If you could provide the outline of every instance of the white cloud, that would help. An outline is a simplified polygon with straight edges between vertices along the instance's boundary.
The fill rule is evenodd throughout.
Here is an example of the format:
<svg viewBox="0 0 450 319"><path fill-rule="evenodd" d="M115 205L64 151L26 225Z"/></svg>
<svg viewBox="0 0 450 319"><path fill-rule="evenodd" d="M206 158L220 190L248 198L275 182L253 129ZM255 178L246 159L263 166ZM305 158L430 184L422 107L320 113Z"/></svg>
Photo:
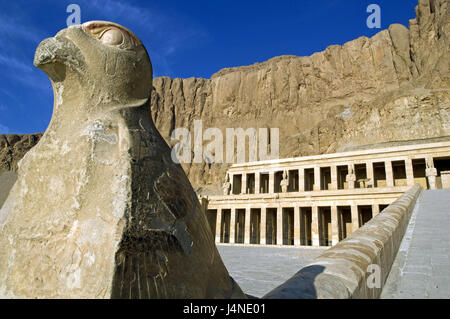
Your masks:
<svg viewBox="0 0 450 319"><path fill-rule="evenodd" d="M0 134L10 134L11 132L9 128L1 124L0 125Z"/></svg>
<svg viewBox="0 0 450 319"><path fill-rule="evenodd" d="M16 71L25 72L29 72L33 71L33 68L31 67L32 63L28 64L14 57L6 55L0 53L0 65L2 65L7 68L12 68L16 70Z"/></svg>
<svg viewBox="0 0 450 319"><path fill-rule="evenodd" d="M50 82L45 80L47 77L42 74L39 74L40 71L33 67L32 66L32 62L26 63L14 57L6 55L0 53L0 64L4 70L1 75L9 78L33 88L44 89L49 86Z"/></svg>
<svg viewBox="0 0 450 319"><path fill-rule="evenodd" d="M148 10L144 8L140 7L127 3L114 0L90 0L85 2L87 7L93 7L98 10L104 15L109 17L112 19L119 18L131 21L138 24L146 26L146 27L149 32L153 32L155 29L155 27L159 25L161 15L153 13Z"/></svg>
<svg viewBox="0 0 450 319"><path fill-rule="evenodd" d="M95 11L98 17L117 22L131 29L142 41L149 51L149 54L155 69L160 73L165 75L172 76L170 58L174 56L187 47L194 45L207 37L207 33L195 21L191 21L188 17L179 16L179 13L168 15L147 3L145 8L128 2L113 0L80 0L83 2L81 15L83 20L83 10L90 10Z"/></svg>
<svg viewBox="0 0 450 319"><path fill-rule="evenodd" d="M37 73L37 71L33 66L33 57L29 50L30 47L35 47L40 41L46 37L45 33L36 26L31 26L23 15L13 14L6 15L0 12L0 37L3 39L0 42L0 66L2 70L2 82L7 78L31 87L43 88L42 80Z"/></svg>
<svg viewBox="0 0 450 319"><path fill-rule="evenodd" d="M2 26L0 29L0 34L3 38L7 38L15 40L20 40L18 39L29 41L35 43L39 43L45 36L43 32L34 26L27 26L25 22L20 20L12 15L8 15L0 14L0 25ZM8 45L8 41L0 45Z"/></svg>

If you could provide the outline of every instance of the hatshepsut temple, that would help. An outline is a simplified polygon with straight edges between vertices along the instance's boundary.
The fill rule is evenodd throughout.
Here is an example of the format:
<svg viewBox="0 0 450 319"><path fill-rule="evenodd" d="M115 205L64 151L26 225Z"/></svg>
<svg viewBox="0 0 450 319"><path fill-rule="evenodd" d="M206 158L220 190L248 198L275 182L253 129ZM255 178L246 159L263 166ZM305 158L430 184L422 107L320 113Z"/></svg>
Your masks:
<svg viewBox="0 0 450 319"><path fill-rule="evenodd" d="M380 213L415 184L421 185L423 189L450 189L450 140L435 142L420 141L412 145L395 146L357 150L339 153L264 161L232 165L227 172L226 180L223 186L223 196L209 196L207 200L207 217L217 243L296 246L333 246Z"/></svg>

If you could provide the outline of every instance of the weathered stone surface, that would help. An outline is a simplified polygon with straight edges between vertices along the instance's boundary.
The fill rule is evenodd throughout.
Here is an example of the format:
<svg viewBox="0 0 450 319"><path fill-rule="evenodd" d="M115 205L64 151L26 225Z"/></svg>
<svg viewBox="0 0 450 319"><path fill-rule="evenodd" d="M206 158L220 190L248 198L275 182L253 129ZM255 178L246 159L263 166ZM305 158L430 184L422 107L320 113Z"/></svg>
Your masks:
<svg viewBox="0 0 450 319"><path fill-rule="evenodd" d="M342 45L334 45L309 57L283 56L249 66L221 70L208 79L199 78L177 79L163 77L155 78L151 112L156 126L171 147L170 134L175 127L188 127L192 133L194 120L202 120L204 129L211 127L220 128L225 135L225 127L259 128L280 127L280 158L336 152L347 148L377 143L429 138L450 135L450 95L449 91L450 73L449 37L450 33L450 11L448 0L419 0L416 12L416 18L410 21L409 30L401 25L395 24L371 38L361 37ZM199 193L221 194L227 164L184 164L183 167L193 185Z"/></svg>
<svg viewBox="0 0 450 319"><path fill-rule="evenodd" d="M171 160L170 149L161 137L154 125L149 114L149 99L152 86L152 68L145 48L129 30L110 22L90 22L62 30L55 37L44 40L37 49L34 64L50 76L54 89L55 99L53 116L50 124L40 141L21 161L18 171L18 179L0 211L0 298L220 298L245 297L230 277L219 255L206 219L195 194L182 168Z"/></svg>

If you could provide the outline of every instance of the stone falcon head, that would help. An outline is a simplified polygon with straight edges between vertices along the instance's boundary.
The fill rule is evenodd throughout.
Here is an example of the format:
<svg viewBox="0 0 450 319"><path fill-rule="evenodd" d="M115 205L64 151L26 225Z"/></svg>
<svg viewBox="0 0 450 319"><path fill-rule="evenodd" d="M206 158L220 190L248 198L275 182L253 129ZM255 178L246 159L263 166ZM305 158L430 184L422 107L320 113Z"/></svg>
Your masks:
<svg viewBox="0 0 450 319"><path fill-rule="evenodd" d="M94 21L64 29L54 37L44 40L37 48L34 64L49 75L54 91L54 108L51 122L38 144L25 155L20 164L17 181L0 210L0 298L246 298L242 291L229 275L218 252L206 216L186 175L180 165L173 162L170 149L153 124L149 107L149 99L152 87L152 68L146 49L132 32L115 23Z"/></svg>
<svg viewBox="0 0 450 319"><path fill-rule="evenodd" d="M122 26L115 23L103 21L93 21L78 25L71 26L58 32L55 37L49 38L41 42L36 51L34 61L34 65L47 73L56 89L62 84L75 81L78 92L71 92L70 95L93 101L98 106L134 106L141 105L149 98L152 87L152 66L146 49L134 33ZM59 92L55 92L56 101ZM85 93L80 97L80 91ZM75 87L71 82L70 87Z"/></svg>

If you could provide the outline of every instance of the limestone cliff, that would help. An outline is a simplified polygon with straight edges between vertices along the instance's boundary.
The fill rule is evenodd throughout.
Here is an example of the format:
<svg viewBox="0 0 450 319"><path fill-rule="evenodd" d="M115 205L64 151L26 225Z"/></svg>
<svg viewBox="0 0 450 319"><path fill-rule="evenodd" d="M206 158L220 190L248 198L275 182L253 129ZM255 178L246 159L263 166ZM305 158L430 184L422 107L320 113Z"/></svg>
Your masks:
<svg viewBox="0 0 450 319"><path fill-rule="evenodd" d="M416 10L416 19L410 21L409 29L401 25L393 25L371 38L361 37L341 46L334 45L309 57L283 56L249 66L221 70L208 79L197 78L175 79L164 77L155 79L152 103L152 116L165 139L170 143L170 132L177 127L189 127L192 133L194 120L201 119L204 127L219 127L224 133L226 127L278 127L280 131L280 157L288 157L333 152L352 146L400 140L418 139L450 135L449 50L450 21L448 0L420 0ZM218 187L224 176L226 165L193 164L184 166L192 183L196 186L209 185Z"/></svg>
<svg viewBox="0 0 450 319"><path fill-rule="evenodd" d="M420 0L416 9L416 18L410 21L409 29L401 25L393 25L371 38L361 37L341 46L334 45L309 57L283 56L249 66L221 70L208 79L199 78L177 79L162 77L154 79L151 113L157 127L169 145L173 146L169 135L175 127L186 127L193 131L193 120L203 120L203 128L218 127L225 135L225 128L244 128L278 127L280 131L280 158L333 152L356 146L375 143L428 138L450 135L449 52L450 18L449 0ZM227 164L183 164L193 186L200 192L218 190L223 180Z"/></svg>
<svg viewBox="0 0 450 319"><path fill-rule="evenodd" d="M33 146L37 144L42 135L43 134L32 134L22 135L10 134L8 135L0 135L0 173L3 171L17 171L17 164L23 157Z"/></svg>

